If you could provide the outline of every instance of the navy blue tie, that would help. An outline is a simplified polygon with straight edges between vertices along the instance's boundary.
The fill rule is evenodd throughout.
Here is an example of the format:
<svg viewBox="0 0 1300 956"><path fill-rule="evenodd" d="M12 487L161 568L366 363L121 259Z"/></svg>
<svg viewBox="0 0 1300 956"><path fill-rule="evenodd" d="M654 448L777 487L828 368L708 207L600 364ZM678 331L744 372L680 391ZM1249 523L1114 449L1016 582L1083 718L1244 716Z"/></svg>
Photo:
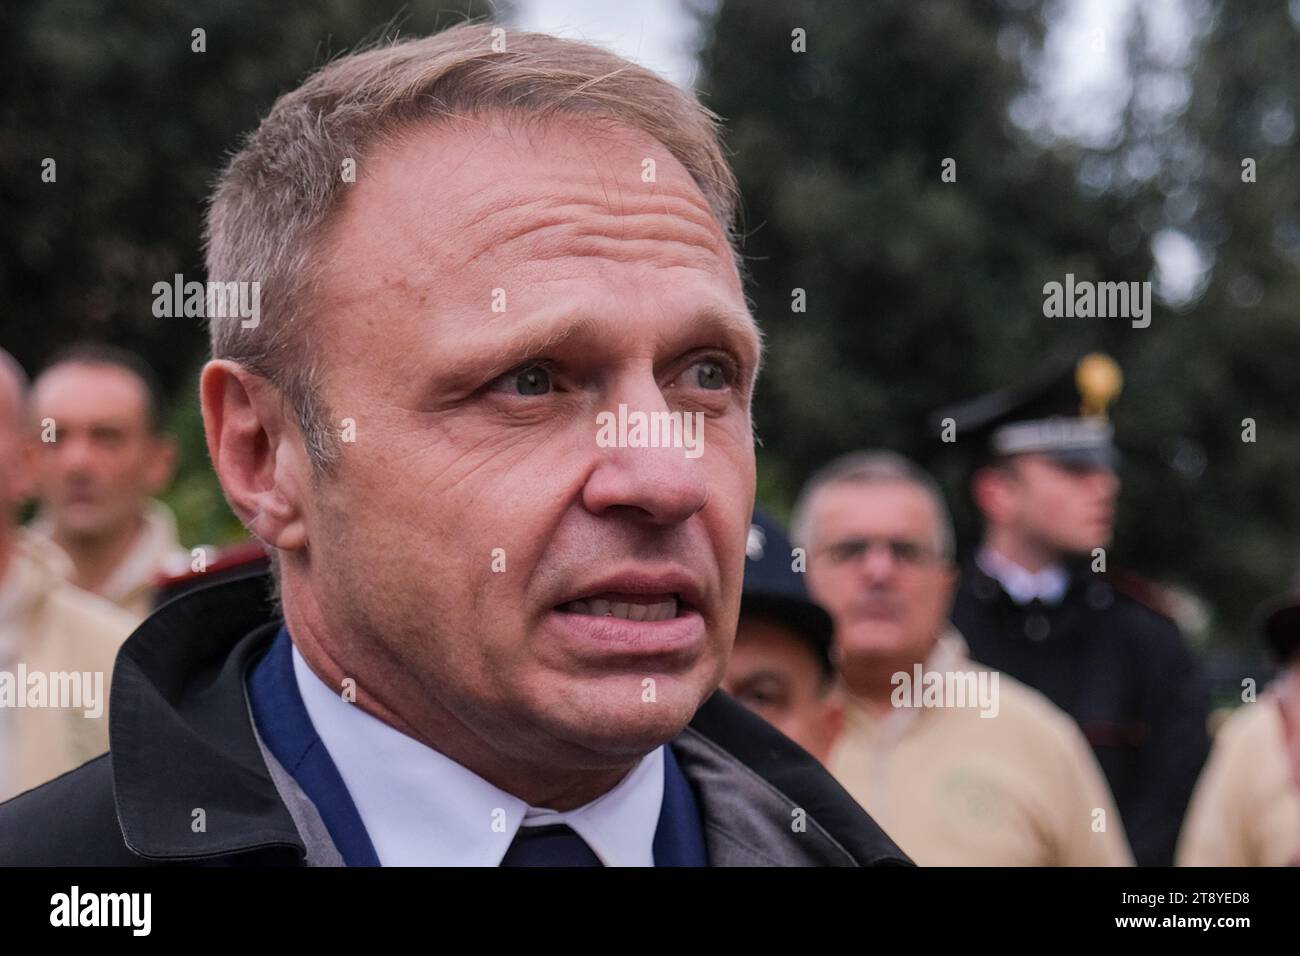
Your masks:
<svg viewBox="0 0 1300 956"><path fill-rule="evenodd" d="M582 839L566 823L541 826L521 827L504 857L500 866L559 867L598 867L602 865L599 859Z"/></svg>

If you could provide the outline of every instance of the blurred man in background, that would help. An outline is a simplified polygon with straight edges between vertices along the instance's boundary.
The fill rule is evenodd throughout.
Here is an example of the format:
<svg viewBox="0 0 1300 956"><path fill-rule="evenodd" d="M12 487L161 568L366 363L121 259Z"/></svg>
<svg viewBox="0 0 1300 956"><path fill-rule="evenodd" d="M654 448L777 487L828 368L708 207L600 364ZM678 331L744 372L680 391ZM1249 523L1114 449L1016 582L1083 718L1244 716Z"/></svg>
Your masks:
<svg viewBox="0 0 1300 956"><path fill-rule="evenodd" d="M1300 593L1292 593L1273 603L1262 618L1265 639L1282 669L1258 701L1245 703L1228 718L1215 737L1213 749L1193 795L1179 842L1177 863L1187 866L1300 866Z"/></svg>
<svg viewBox="0 0 1300 956"><path fill-rule="evenodd" d="M825 764L844 723L843 704L834 690L835 671L831 655L833 624L828 614L808 598L803 579L804 560L795 554L781 528L769 517L756 511L747 541L744 585L737 634L721 687L749 707Z"/></svg>
<svg viewBox="0 0 1300 956"><path fill-rule="evenodd" d="M1098 577L1105 569L1119 487L1116 452L1106 411L1123 386L1121 372L1110 356L1094 353L1033 383L978 398L938 413L940 430L977 457L970 488L985 522L983 543L964 573L952 619L967 640L973 657L1032 686L1076 719L1107 776L1139 865L1170 865L1181 818L1208 748L1205 694L1198 669L1174 622Z"/></svg>
<svg viewBox="0 0 1300 956"><path fill-rule="evenodd" d="M159 575L189 565L189 554L180 548L174 515L155 496L171 482L177 456L173 440L162 432L161 393L150 368L133 353L103 344L82 344L60 353L37 378L33 390L34 415L42 428L37 460L37 490L42 506L31 528L57 544L73 561L73 583L118 605L140 621L151 611Z"/></svg>
<svg viewBox="0 0 1300 956"><path fill-rule="evenodd" d="M839 458L814 475L800 496L794 519L795 542L807 549L810 592L833 615L841 681L848 699L846 728L831 756L830 770L919 865L1128 865L1132 863L1121 823L1096 762L1075 725L1043 697L1009 677L988 672L969 660L962 637L947 622L958 574L952 562L953 532L946 506L933 479L908 460L889 452L862 452ZM919 694L920 686L937 687L936 681L962 690L964 696Z"/></svg>
<svg viewBox="0 0 1300 956"><path fill-rule="evenodd" d="M108 748L107 691L115 653L135 625L129 614L71 585L65 577L72 570L63 552L17 525L18 509L31 490L32 446L27 409L27 378L18 364L8 353L0 349L0 802L80 765ZM50 697L53 674L90 675L85 686L97 699L82 699L79 707L61 707ZM35 697L39 685L45 690Z"/></svg>

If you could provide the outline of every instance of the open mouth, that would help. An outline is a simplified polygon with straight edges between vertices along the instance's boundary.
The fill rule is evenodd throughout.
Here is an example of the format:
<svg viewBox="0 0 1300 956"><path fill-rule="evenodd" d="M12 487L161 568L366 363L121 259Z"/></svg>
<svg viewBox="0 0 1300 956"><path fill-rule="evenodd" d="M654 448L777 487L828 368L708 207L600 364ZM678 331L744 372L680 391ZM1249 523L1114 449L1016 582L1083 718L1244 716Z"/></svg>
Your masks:
<svg viewBox="0 0 1300 956"><path fill-rule="evenodd" d="M567 602L558 606L557 610L564 613L602 617L610 617L639 622L656 622L669 620L684 615L690 608L677 593L657 594L625 594L604 592L592 596Z"/></svg>

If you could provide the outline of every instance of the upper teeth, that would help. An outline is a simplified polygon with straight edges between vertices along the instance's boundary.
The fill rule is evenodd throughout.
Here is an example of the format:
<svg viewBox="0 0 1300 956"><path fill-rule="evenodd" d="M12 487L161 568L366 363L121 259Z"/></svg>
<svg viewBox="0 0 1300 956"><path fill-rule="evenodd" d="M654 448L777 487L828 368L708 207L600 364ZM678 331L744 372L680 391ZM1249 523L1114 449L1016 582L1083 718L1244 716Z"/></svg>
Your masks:
<svg viewBox="0 0 1300 956"><path fill-rule="evenodd" d="M651 604L624 602L613 602L601 599L579 600L568 603L564 608L569 612L603 617L607 616L636 621L659 621L674 618L677 613L677 599L673 598L667 601Z"/></svg>

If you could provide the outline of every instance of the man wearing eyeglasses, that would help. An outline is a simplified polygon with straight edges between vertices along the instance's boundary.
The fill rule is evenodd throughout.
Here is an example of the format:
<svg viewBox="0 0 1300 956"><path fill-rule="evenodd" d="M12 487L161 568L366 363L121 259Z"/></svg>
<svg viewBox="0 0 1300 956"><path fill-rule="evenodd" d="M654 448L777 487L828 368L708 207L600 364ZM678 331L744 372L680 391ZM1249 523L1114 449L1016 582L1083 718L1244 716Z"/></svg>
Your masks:
<svg viewBox="0 0 1300 956"><path fill-rule="evenodd" d="M800 496L793 519L795 542L806 550L809 590L834 618L836 652L846 703L846 727L830 756L831 772L916 862L922 865L1130 865L1131 860L1119 817L1096 762L1073 721L1036 692L969 659L961 635L947 622L958 575L953 562L953 531L945 503L932 478L908 460L889 452L860 452L836 460L814 475Z"/></svg>

